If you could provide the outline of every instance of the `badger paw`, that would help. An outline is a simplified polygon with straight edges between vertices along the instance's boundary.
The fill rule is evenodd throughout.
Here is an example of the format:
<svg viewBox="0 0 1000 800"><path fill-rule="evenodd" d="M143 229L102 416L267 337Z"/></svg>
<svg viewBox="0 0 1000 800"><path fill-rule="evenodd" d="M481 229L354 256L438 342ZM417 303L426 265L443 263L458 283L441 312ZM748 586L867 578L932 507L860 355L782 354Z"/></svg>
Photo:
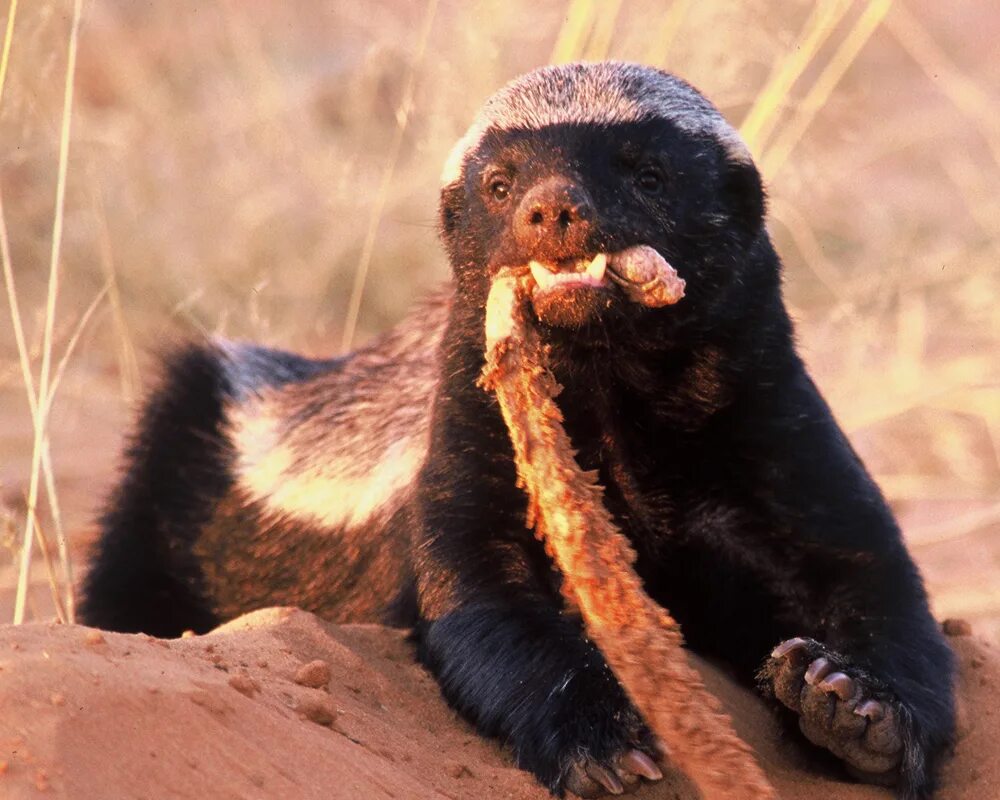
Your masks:
<svg viewBox="0 0 1000 800"><path fill-rule="evenodd" d="M638 747L629 747L603 761L587 756L575 759L569 766L563 783L567 790L583 798L593 798L608 795L620 795L634 791L644 780L657 781L663 777L662 771L650 754Z"/></svg>
<svg viewBox="0 0 1000 800"><path fill-rule="evenodd" d="M758 676L762 690L799 715L799 727L809 741L828 750L843 761L851 774L863 781L884 785L894 785L898 780L904 745L904 727L909 723L906 710L877 679L852 665L843 655L830 651L813 639L795 638L783 642L776 647Z"/></svg>
<svg viewBox="0 0 1000 800"><path fill-rule="evenodd" d="M530 772L558 798L568 793L585 798L631 793L644 782L662 780L666 751L629 700L605 664L599 662L574 671L552 688L544 689L545 702L531 706L532 717L515 720L520 735L513 743L517 765Z"/></svg>

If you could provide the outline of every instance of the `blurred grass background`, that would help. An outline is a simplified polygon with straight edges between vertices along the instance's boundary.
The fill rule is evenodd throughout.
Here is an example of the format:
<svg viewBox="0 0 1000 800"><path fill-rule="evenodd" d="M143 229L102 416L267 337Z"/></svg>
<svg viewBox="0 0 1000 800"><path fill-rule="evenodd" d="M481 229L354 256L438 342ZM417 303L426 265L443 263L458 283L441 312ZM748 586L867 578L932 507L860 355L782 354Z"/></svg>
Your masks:
<svg viewBox="0 0 1000 800"><path fill-rule="evenodd" d="M130 0L6 0L0 23L12 33L0 101L0 193L27 354L36 390L46 351L53 373L76 336L38 438L10 316L0 312L0 584L0 612L6 620L40 440L48 442L62 522L79 566L131 414L157 352L190 333L217 332L317 354L335 353L347 337L358 342L398 320L413 301L448 275L435 232L438 173L447 152L485 98L509 78L546 62L610 57L642 61L672 70L701 88L746 135L770 187L772 234L785 262L787 296L812 373L898 513L941 616L965 616L989 636L1000 634L1000 255L1000 7L974 0L703 0L535 0L241 0L149 2ZM44 336L49 279L74 6L82 12L71 83L74 88L51 343ZM27 616L53 613L42 560L35 559ZM39 480L39 528L55 554L54 521ZM357 288L357 330L353 332L351 295Z"/></svg>

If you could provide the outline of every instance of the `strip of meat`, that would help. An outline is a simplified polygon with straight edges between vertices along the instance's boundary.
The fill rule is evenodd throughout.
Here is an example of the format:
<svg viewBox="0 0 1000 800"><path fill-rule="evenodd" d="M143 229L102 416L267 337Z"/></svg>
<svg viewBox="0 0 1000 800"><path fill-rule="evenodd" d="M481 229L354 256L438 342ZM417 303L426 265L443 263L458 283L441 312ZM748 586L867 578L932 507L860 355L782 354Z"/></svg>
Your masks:
<svg viewBox="0 0 1000 800"><path fill-rule="evenodd" d="M564 576L563 589L568 601L579 607L588 632L641 713L668 750L673 762L695 782L707 800L769 799L776 796L745 742L737 736L717 699L708 692L699 675L686 660L679 624L646 594L633 568L636 554L605 508L595 474L582 471L576 462L555 398L561 389L546 366L546 351L529 319L528 302L533 278L523 273L502 272L491 287L486 316L487 351L481 386L496 394L512 440L520 485L529 497L529 520ZM643 258L631 277L629 299L652 306L663 305L667 295L675 303L683 294L683 284L665 261ZM642 292L643 284L652 287L648 295Z"/></svg>

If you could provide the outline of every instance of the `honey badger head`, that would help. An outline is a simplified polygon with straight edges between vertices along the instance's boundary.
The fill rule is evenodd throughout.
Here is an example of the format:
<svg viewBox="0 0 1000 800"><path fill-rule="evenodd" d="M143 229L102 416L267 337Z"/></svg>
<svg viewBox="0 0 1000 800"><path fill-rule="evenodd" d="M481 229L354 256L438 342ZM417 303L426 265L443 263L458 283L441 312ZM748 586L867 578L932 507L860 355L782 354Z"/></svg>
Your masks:
<svg viewBox="0 0 1000 800"><path fill-rule="evenodd" d="M502 267L530 267L537 284L533 297L535 311L553 337L585 335L580 329L601 328L602 338L624 320L634 329L637 317L675 332L710 317L755 268L776 272L776 260L747 258L763 235L764 198L760 179L745 145L715 107L690 85L662 71L634 64L606 62L540 68L510 83L491 97L449 158L442 177L441 224L459 290L481 308L493 277ZM651 245L687 280L688 296L677 306L650 312L626 303L605 270L615 271L615 254L635 245Z"/></svg>

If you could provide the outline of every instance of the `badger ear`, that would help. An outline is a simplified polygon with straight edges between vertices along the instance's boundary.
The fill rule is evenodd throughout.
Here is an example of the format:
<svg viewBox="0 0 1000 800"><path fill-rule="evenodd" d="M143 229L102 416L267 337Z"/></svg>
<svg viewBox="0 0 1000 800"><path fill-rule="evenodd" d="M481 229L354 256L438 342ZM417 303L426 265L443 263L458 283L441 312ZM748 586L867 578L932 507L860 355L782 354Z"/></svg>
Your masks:
<svg viewBox="0 0 1000 800"><path fill-rule="evenodd" d="M464 197L464 191L461 181L455 181L445 186L441 191L439 203L439 223L442 236L446 243L451 242L458 228Z"/></svg>
<svg viewBox="0 0 1000 800"><path fill-rule="evenodd" d="M750 236L755 236L763 224L766 208L766 196L761 177L753 162L747 158L739 158L729 157L725 163L722 184L722 192L734 222Z"/></svg>

